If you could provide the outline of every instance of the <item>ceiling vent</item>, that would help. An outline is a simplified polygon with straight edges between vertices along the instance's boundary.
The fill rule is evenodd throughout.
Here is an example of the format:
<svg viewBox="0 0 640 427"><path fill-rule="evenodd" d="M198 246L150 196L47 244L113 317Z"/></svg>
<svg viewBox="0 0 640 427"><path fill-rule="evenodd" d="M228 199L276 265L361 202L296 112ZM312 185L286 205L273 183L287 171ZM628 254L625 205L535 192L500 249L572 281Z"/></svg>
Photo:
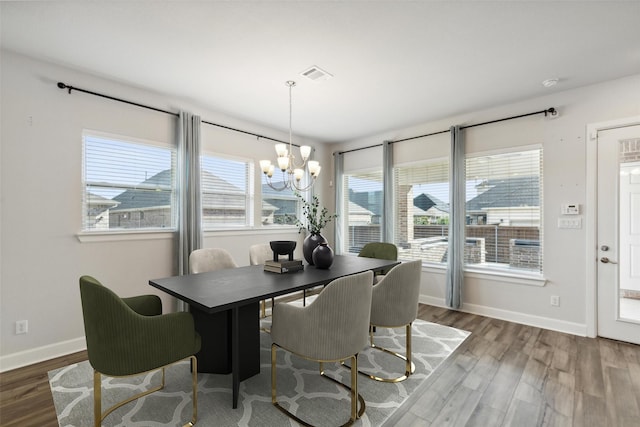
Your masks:
<svg viewBox="0 0 640 427"><path fill-rule="evenodd" d="M328 80L334 76L327 72L316 66L312 66L299 74L312 81L317 83Z"/></svg>

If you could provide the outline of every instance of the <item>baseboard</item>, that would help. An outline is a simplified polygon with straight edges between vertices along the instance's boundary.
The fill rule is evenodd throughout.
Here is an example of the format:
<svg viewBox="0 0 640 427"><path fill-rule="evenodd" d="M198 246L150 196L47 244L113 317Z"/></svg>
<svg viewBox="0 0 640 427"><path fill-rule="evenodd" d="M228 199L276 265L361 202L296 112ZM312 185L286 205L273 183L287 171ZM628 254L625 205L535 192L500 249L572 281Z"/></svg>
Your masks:
<svg viewBox="0 0 640 427"><path fill-rule="evenodd" d="M81 351L86 350L86 342L85 337L81 337L75 339L48 345L32 349L3 356L0 356L0 372L3 372L23 367Z"/></svg>
<svg viewBox="0 0 640 427"><path fill-rule="evenodd" d="M582 324L544 317L527 314L490 307L474 304L463 303L462 307L459 311L493 318L555 331L581 336L587 336L587 329L586 324ZM420 302L426 304L440 307L447 308L444 299L421 295Z"/></svg>

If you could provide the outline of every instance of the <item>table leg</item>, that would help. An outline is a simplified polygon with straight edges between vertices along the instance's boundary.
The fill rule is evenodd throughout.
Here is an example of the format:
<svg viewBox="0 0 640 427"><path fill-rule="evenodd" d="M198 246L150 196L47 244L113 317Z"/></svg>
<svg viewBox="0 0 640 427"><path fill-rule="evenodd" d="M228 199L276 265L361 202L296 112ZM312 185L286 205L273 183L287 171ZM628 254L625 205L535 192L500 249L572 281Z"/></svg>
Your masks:
<svg viewBox="0 0 640 427"><path fill-rule="evenodd" d="M237 408L239 389L240 378L239 351L239 311L238 307L234 307L231 314L232 318L231 324L232 335L231 339L232 343L231 348L232 346L232 391L233 409Z"/></svg>
<svg viewBox="0 0 640 427"><path fill-rule="evenodd" d="M194 308L191 309L196 328L202 339L202 347L198 355L198 371L206 373L227 374L232 373L233 408L236 408L239 394L239 383L244 380L260 372L260 343L259 320L259 303L255 302L221 312L213 313L207 313Z"/></svg>

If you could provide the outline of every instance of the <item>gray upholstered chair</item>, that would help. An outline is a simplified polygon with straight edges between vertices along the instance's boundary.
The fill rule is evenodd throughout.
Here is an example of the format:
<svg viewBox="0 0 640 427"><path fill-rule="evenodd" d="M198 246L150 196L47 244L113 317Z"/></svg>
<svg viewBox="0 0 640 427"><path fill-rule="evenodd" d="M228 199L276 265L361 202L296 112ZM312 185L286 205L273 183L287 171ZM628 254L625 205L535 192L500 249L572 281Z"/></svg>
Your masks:
<svg viewBox="0 0 640 427"><path fill-rule="evenodd" d="M398 382L407 379L415 370L415 365L411 360L411 329L413 321L417 318L419 299L422 260L416 260L402 263L395 266L373 287L373 291L370 321L371 325L370 332L370 343L372 348L381 350L400 358L406 362L405 375L397 378L382 378L368 374L364 374L375 380L387 382ZM375 327L396 328L406 326L406 356L375 345L373 337Z"/></svg>
<svg viewBox="0 0 640 427"><path fill-rule="evenodd" d="M278 404L277 400L276 383L276 351L278 347L304 358L320 362L320 375L350 389L351 401L351 417L345 425L350 425L365 412L365 401L357 392L357 357L359 352L366 347L371 309L372 288L371 283L374 274L370 271L337 279L328 284L311 304L305 307L301 307L288 304L277 304L274 308L271 333L273 343L271 353L272 403L283 412L303 425L310 425ZM338 381L324 374L323 362L341 362L349 359L352 367L350 388Z"/></svg>
<svg viewBox="0 0 640 427"><path fill-rule="evenodd" d="M238 266L227 250L219 248L206 248L194 250L189 257L189 270L191 274L201 273L229 268L236 268Z"/></svg>
<svg viewBox="0 0 640 427"><path fill-rule="evenodd" d="M79 281L88 357L94 372L94 427L100 427L102 420L114 410L136 399L164 388L165 382L165 367L187 358L191 360L192 374L192 420L184 426L193 426L197 419L197 361L195 355L201 348L201 338L195 330L194 321L190 313L183 312L171 313L162 315L162 306L160 298L155 295L145 295L127 298L121 298L94 278L89 276L82 276ZM120 377L136 375L159 369L162 371L161 384L134 395L102 412L102 396L101 375Z"/></svg>

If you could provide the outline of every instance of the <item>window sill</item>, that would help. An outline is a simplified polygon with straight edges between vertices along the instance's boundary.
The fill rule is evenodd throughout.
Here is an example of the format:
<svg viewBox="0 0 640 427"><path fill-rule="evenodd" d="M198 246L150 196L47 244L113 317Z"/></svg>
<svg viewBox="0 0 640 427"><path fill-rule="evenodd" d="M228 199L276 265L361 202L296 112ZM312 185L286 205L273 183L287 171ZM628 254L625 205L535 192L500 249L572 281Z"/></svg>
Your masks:
<svg viewBox="0 0 640 427"><path fill-rule="evenodd" d="M166 239L172 239L177 230L175 229L163 229L161 230L155 229L153 230L117 231L101 232L82 232L77 234L78 240L82 243L106 242L115 241L151 240Z"/></svg>
<svg viewBox="0 0 640 427"><path fill-rule="evenodd" d="M546 285L547 280L543 276L531 274L520 274L511 272L472 268L465 268L464 271L465 278L469 278L506 282L511 284L542 287ZM446 273L446 266L434 264L423 264L423 271L426 272L445 275Z"/></svg>

